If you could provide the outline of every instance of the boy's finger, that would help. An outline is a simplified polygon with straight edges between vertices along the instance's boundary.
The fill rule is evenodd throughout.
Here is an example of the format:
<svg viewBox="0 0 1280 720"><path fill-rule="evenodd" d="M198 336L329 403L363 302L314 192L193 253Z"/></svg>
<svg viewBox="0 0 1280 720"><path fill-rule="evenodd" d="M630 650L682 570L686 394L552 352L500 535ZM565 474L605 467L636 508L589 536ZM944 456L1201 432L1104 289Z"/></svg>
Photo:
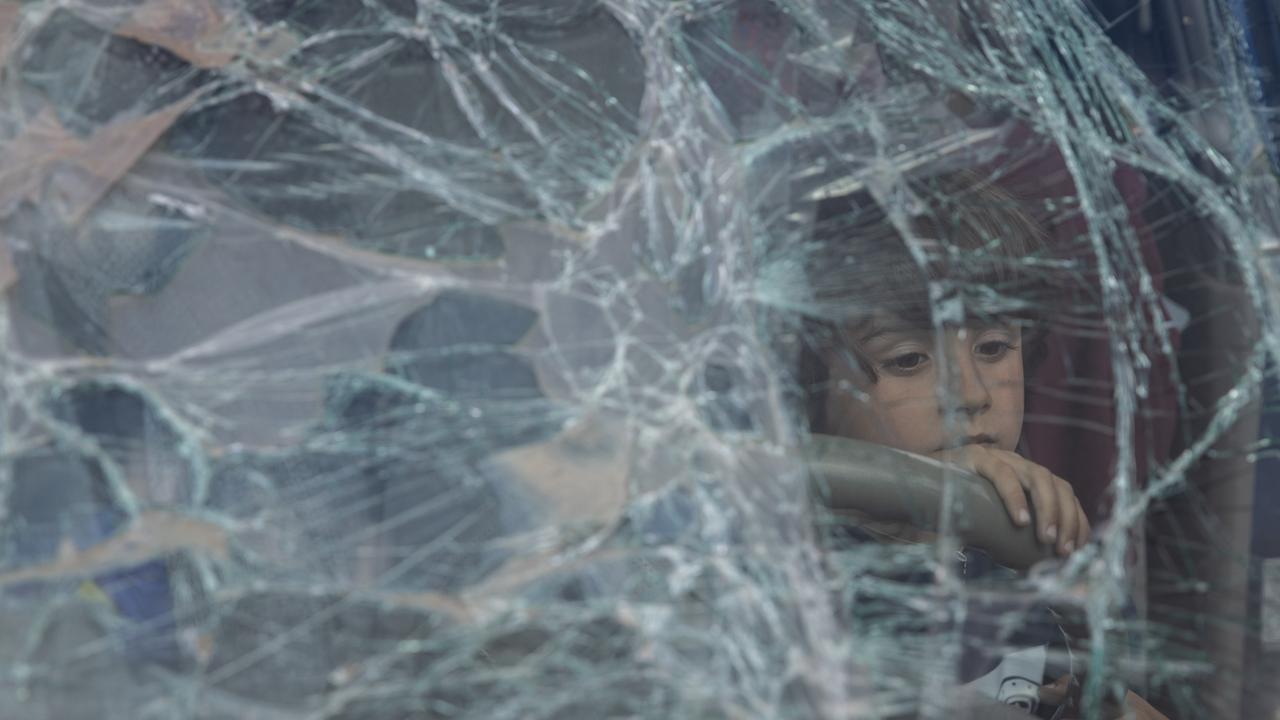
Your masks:
<svg viewBox="0 0 1280 720"><path fill-rule="evenodd" d="M1057 496L1052 481L1052 475L1039 466L1019 458L1022 482L1030 493L1036 513L1038 527L1037 531L1040 542L1050 545L1055 544L1059 536L1059 517Z"/></svg>
<svg viewBox="0 0 1280 720"><path fill-rule="evenodd" d="M1040 701L1056 705L1060 705L1066 700L1071 688L1072 675L1067 674L1060 677L1052 683L1043 685L1039 689L1038 693Z"/></svg>
<svg viewBox="0 0 1280 720"><path fill-rule="evenodd" d="M1091 533L1091 527L1087 516L1083 510L1082 506L1077 496L1075 499L1075 506L1079 519L1077 534L1077 548L1081 547L1090 541Z"/></svg>
<svg viewBox="0 0 1280 720"><path fill-rule="evenodd" d="M1078 504L1071 486L1064 480L1053 475L1046 470L1044 472L1049 475L1049 480L1056 493L1058 502L1060 522L1058 537L1058 553L1065 557L1078 547L1078 516L1077 512Z"/></svg>
<svg viewBox="0 0 1280 720"><path fill-rule="evenodd" d="M1027 525L1031 518L1023 486L1016 471L1009 465L999 459L984 453L971 458L975 472L988 479L996 490L1015 524L1020 527Z"/></svg>

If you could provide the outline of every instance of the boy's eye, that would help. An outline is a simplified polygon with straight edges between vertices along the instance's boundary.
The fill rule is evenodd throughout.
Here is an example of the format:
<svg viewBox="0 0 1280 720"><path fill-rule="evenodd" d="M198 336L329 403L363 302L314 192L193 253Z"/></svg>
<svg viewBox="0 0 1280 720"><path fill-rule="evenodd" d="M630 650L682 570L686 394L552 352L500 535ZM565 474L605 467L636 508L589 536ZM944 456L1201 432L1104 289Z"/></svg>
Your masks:
<svg viewBox="0 0 1280 720"><path fill-rule="evenodd" d="M1001 340L988 341L978 344L975 349L977 355L985 359L991 360L1000 359L1013 347L1009 342Z"/></svg>
<svg viewBox="0 0 1280 720"><path fill-rule="evenodd" d="M928 359L925 354L917 352L909 352L893 357L883 364L886 369L900 371L909 371L917 369L925 363Z"/></svg>

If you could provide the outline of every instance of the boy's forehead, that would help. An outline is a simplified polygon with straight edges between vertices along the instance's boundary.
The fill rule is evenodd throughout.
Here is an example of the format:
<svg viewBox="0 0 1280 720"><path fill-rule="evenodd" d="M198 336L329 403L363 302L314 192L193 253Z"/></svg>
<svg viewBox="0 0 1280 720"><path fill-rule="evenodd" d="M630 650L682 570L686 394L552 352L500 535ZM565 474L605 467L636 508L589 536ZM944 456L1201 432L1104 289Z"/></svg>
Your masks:
<svg viewBox="0 0 1280 720"><path fill-rule="evenodd" d="M847 337L860 344L864 344L888 337L913 336L932 336L938 328L931 324L903 317L890 313L880 312L869 317L858 320L846 326ZM995 327L1017 327L1019 324L1015 318L994 316L992 317L967 317L962 324L944 323L941 328L949 330L982 330Z"/></svg>
<svg viewBox="0 0 1280 720"><path fill-rule="evenodd" d="M930 325L887 314L881 314L856 322L851 328L851 337L859 343L867 343L887 336L906 335L931 335L935 329Z"/></svg>

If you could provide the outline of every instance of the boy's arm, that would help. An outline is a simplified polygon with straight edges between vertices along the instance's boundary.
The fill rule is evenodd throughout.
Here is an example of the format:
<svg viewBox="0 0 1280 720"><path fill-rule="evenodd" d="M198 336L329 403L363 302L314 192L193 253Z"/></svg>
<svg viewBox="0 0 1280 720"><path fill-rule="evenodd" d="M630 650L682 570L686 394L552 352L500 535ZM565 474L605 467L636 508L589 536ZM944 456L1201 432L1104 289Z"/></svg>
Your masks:
<svg viewBox="0 0 1280 720"><path fill-rule="evenodd" d="M1124 712L1116 717L1131 718L1135 720L1169 720L1166 716L1154 708L1141 697L1129 690L1126 694Z"/></svg>
<svg viewBox="0 0 1280 720"><path fill-rule="evenodd" d="M1104 703L1103 717L1116 720L1169 720L1169 718L1157 710L1134 692L1126 691L1123 707L1110 702ZM1071 685L1071 675L1065 675L1053 683L1042 686L1040 690L1040 700L1057 705L1065 701ZM1072 720L1072 718L1064 718L1064 720Z"/></svg>
<svg viewBox="0 0 1280 720"><path fill-rule="evenodd" d="M1065 557L1088 541L1091 528L1071 485L1045 468L1014 453L983 445L967 445L935 454L935 458L969 470L987 479L996 490L1015 524L1021 527L1031 522L1032 514L1027 499L1028 493L1035 512L1038 538L1044 545L1055 544L1058 554Z"/></svg>

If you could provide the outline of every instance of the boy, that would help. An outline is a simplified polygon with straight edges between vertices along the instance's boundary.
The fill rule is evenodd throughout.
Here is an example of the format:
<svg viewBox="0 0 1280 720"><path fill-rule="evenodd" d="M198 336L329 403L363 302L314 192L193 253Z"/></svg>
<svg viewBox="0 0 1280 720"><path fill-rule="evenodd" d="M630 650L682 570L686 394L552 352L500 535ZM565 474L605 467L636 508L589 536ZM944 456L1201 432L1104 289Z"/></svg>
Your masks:
<svg viewBox="0 0 1280 720"><path fill-rule="evenodd" d="M799 379L812 432L860 439L943 460L975 472L993 483L1015 525L1028 525L1034 507L1038 538L1064 556L1086 543L1091 528L1070 484L1016 452L1022 431L1025 371L1043 351L1038 316L1054 299L1054 283L1033 263L1044 262L1041 234L1008 194L965 173L910 184L909 188L930 210L915 217L900 218L915 238L909 243L879 205L864 195L826 199L818 206L814 243L805 256L812 303L801 356ZM950 315L936 323L935 311Z"/></svg>
<svg viewBox="0 0 1280 720"><path fill-rule="evenodd" d="M992 483L1015 525L1026 526L1034 513L1038 539L1064 557L1088 541L1090 526L1070 484L1016 452L1022 432L1025 371L1043 352L1040 311L1056 299L1052 279L1034 263L1044 261L1041 234L1008 194L966 173L908 183L912 196L900 205L928 210L892 218L866 194L826 199L819 205L812 244L806 251L805 279L811 292L798 373L811 432L863 440L942 460L975 472ZM1050 609L1013 601L978 601L960 616L965 644L956 677L965 689L1046 717L1061 717L1073 682L1065 634ZM906 622L918 613L897 594L854 589L853 622L885 627ZM964 552L960 575L967 581L988 576L998 569L979 553ZM898 527L888 533L873 520L847 531L854 542L904 536ZM892 587L932 581L929 573L907 570L881 579ZM919 644L927 660L934 630L924 629L920 639L897 638L901 652Z"/></svg>
<svg viewBox="0 0 1280 720"><path fill-rule="evenodd" d="M1022 432L1025 374L1043 356L1043 312L1061 303L1063 285L1052 278L1054 262L1046 256L1042 233L1011 196L976 176L963 172L908 184L907 207L928 208L927 212L891 217L867 194L830 198L819 204L812 244L805 254L805 275L811 298L798 372L810 431L868 441L959 465L991 481L1015 525L1026 526L1034 507L1037 538L1064 557L1088 541L1090 526L1070 484L1016 452ZM963 614L965 645L958 679L970 690L1043 717L1061 717L1069 711L1073 674L1052 649L1069 643L1048 608L980 600ZM1143 720L1167 720L1133 692L1126 692L1123 707L1110 710ZM900 617L911 612L908 596L890 592L887 605ZM992 563L965 563L960 576L976 580L992 569ZM863 615L884 614L885 596L863 608ZM876 537L874 523L869 523L862 540ZM912 582L900 574L888 580Z"/></svg>

